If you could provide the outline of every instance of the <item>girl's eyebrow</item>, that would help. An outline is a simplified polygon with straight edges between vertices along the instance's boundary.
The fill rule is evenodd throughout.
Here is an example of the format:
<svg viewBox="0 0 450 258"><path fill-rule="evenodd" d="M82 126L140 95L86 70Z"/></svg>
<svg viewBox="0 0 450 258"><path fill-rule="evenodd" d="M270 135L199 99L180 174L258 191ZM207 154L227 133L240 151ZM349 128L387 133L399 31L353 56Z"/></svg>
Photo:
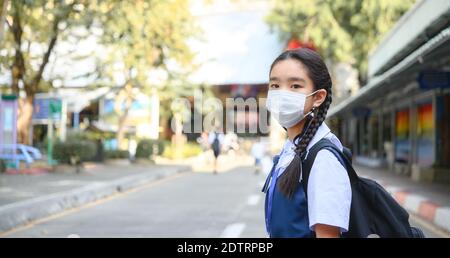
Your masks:
<svg viewBox="0 0 450 258"><path fill-rule="evenodd" d="M279 81L278 77L270 77L270 81Z"/></svg>
<svg viewBox="0 0 450 258"><path fill-rule="evenodd" d="M293 82L293 81L297 82L301 82L306 83L306 80L302 79L304 78L296 77L290 77L289 76L288 81ZM277 77L270 77L270 81L279 81L279 78Z"/></svg>
<svg viewBox="0 0 450 258"><path fill-rule="evenodd" d="M290 77L289 76L288 81L296 81L306 83L306 82L303 78L297 77Z"/></svg>

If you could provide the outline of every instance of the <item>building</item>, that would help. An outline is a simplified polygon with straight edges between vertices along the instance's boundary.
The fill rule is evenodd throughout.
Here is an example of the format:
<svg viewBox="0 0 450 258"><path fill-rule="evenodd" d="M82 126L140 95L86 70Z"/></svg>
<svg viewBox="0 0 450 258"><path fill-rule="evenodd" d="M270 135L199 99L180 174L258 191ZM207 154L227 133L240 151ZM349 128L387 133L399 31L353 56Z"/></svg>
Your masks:
<svg viewBox="0 0 450 258"><path fill-rule="evenodd" d="M369 57L368 83L361 88L358 93L343 101L329 111L328 118L345 145L352 148L356 162L376 167L389 167L391 171L408 175L419 181L450 181L450 1L442 0L420 1L402 17Z"/></svg>
<svg viewBox="0 0 450 258"><path fill-rule="evenodd" d="M264 100L267 96L269 71L272 61L282 52L285 47L284 43L280 41L278 35L271 32L264 18L270 10L270 2L265 0L255 1L213 1L207 5L200 4L193 7L193 12L204 32L204 39L192 43L191 47L197 54L195 62L203 65L191 76L192 82L196 84L207 85L215 97L221 101L223 108L223 118L221 122L225 132L229 129L242 137L265 136L269 135L269 130L274 143L281 143L284 131L277 123L270 123L270 130L261 129L259 125L268 123L261 123L261 119L267 119L267 113ZM227 100L246 101L256 100L259 107L257 111L247 110L239 111L237 106L227 106ZM243 132L237 128L245 127L249 129L257 127L257 132L250 130Z"/></svg>

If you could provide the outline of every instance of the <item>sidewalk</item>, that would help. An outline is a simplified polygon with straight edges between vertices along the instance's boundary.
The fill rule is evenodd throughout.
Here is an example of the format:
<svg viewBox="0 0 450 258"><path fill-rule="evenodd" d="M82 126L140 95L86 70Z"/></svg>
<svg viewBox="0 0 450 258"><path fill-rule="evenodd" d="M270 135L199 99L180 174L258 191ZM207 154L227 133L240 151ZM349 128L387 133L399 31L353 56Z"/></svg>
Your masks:
<svg viewBox="0 0 450 258"><path fill-rule="evenodd" d="M414 181L410 178L390 172L384 169L371 168L357 164L353 164L356 171L359 176L371 179L376 181L386 189L397 201L401 205L410 213L446 232L450 234L450 186L446 184L419 182ZM270 158L266 155L267 163L266 168L263 172L267 175L272 165Z"/></svg>
<svg viewBox="0 0 450 258"><path fill-rule="evenodd" d="M417 182L407 177L395 174L386 170L370 168L358 165L354 165L355 170L360 176L372 179L376 181L385 188L388 192L392 194L397 201L409 212L423 219L448 232L450 232L450 188L448 184L444 184L421 182Z"/></svg>
<svg viewBox="0 0 450 258"><path fill-rule="evenodd" d="M78 174L74 173L39 173L30 175L24 174L0 174L0 232L9 230L13 228L67 209L76 207L147 183L153 181L191 170L190 166L170 165L140 165L136 164L128 165L115 165L91 164L84 169L84 171Z"/></svg>

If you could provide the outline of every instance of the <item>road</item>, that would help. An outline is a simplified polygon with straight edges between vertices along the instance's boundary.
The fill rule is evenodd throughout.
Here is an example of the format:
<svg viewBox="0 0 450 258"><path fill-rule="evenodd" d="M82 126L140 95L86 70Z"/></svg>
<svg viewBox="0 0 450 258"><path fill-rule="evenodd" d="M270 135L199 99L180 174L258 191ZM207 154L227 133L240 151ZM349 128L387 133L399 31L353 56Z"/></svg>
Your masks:
<svg viewBox="0 0 450 258"><path fill-rule="evenodd" d="M260 191L260 184L264 179L264 174L254 175L252 167L243 167L216 175L208 173L187 173L158 181L130 191L45 219L6 235L6 237L66 237L72 235L83 237L266 237L264 228L263 195Z"/></svg>
<svg viewBox="0 0 450 258"><path fill-rule="evenodd" d="M260 192L261 186L265 178L264 174L255 175L252 167L240 167L217 175L210 173L185 173L145 185L135 189L74 209L58 214L6 233L1 237L134 237L183 237L204 238L231 237L266 238L263 207L264 195ZM424 229L427 237L443 237L431 228L425 228L413 219L413 224Z"/></svg>

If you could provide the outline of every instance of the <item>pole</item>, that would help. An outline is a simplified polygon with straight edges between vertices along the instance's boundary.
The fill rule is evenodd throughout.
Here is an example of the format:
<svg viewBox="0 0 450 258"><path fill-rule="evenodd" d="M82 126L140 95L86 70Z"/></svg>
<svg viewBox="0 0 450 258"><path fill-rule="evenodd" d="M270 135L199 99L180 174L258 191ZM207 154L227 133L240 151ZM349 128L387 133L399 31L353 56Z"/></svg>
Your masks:
<svg viewBox="0 0 450 258"><path fill-rule="evenodd" d="M53 135L53 124L51 116L48 121L47 140L47 153L48 163L49 165L53 165L53 158L52 160L53 152L53 145L52 141Z"/></svg>
<svg viewBox="0 0 450 258"><path fill-rule="evenodd" d="M63 99L61 101L60 120L60 134L59 136L61 141L63 142L66 140L67 128L67 101Z"/></svg>
<svg viewBox="0 0 450 258"><path fill-rule="evenodd" d="M79 112L75 111L73 114L73 126L75 129L79 129Z"/></svg>

